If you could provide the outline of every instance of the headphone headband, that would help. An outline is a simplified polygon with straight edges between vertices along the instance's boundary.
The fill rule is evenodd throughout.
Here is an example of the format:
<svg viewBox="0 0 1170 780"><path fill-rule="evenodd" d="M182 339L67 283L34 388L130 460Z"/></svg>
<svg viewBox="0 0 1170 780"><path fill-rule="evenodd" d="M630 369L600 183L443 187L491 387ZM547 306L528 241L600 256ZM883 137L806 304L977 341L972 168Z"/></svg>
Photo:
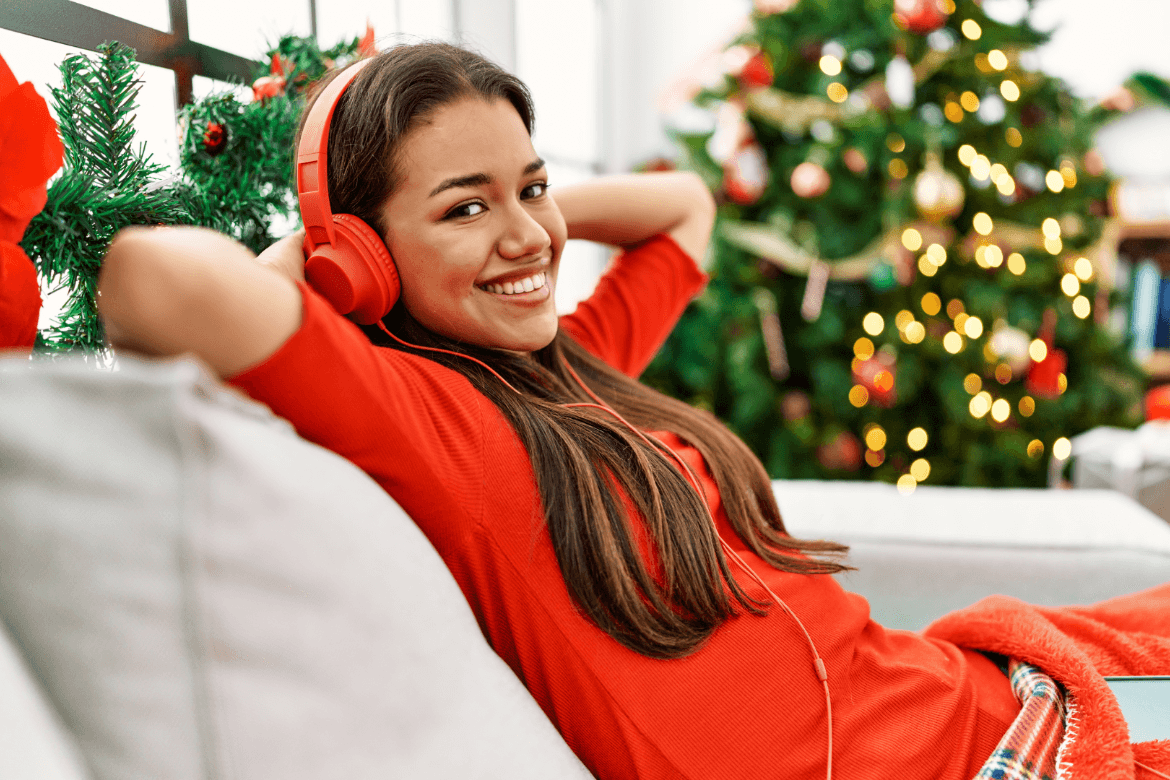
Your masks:
<svg viewBox="0 0 1170 780"><path fill-rule="evenodd" d="M329 83L314 103L305 122L297 152L296 179L302 220L306 230L306 243L311 251L321 244L336 245L333 214L329 203L327 167L328 133L332 117L341 96L355 77L371 60L363 59L349 66Z"/></svg>

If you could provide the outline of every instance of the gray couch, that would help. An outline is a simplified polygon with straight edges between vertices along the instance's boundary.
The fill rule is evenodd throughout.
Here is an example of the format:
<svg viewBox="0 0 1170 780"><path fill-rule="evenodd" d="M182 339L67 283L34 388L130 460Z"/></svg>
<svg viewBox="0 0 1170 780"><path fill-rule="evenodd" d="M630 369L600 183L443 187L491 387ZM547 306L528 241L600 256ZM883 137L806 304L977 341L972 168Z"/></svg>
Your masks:
<svg viewBox="0 0 1170 780"><path fill-rule="evenodd" d="M504 663L488 647L458 588L427 541L391 499L350 463L297 437L288 424L210 379L195 361L121 361L117 371L96 370L74 361L34 363L13 357L0 359L0 774L4 780L164 778L316 778L586 778L590 776ZM1170 527L1129 499L1103 491L971 491L923 487L907 498L885 484L776 483L777 495L792 533L850 542L859 571L844 576L845 585L869 597L877 620L910 629L993 591L1047 603L1085 602L1170 580Z"/></svg>

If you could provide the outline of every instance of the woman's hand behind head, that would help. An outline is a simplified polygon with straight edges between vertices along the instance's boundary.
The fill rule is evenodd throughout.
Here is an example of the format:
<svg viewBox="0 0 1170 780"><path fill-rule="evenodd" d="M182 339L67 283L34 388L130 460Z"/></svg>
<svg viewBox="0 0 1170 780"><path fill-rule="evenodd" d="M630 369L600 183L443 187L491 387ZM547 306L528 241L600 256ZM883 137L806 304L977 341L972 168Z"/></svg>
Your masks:
<svg viewBox="0 0 1170 780"><path fill-rule="evenodd" d="M274 243L266 249L256 258L259 263L277 271L295 282L305 280L304 267L306 259L303 249L303 244L306 231L302 229Z"/></svg>

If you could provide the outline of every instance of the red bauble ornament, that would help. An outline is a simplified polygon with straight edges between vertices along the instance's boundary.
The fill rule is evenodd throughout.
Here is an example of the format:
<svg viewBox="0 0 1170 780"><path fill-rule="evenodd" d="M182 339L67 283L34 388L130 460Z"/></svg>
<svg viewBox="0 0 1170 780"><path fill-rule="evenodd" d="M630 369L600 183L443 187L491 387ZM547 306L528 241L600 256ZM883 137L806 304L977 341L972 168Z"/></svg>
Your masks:
<svg viewBox="0 0 1170 780"><path fill-rule="evenodd" d="M764 51L757 51L748 61L738 75L739 82L744 89L767 87L773 85L774 71L770 57Z"/></svg>
<svg viewBox="0 0 1170 780"><path fill-rule="evenodd" d="M203 136L203 149L211 156L216 156L223 152L227 144L227 129L221 124L213 122L209 122Z"/></svg>
<svg viewBox="0 0 1170 780"><path fill-rule="evenodd" d="M867 172L869 163L864 154L858 148L852 147L845 150L843 157L843 161L847 168L853 173L859 175L863 174Z"/></svg>
<svg viewBox="0 0 1170 780"><path fill-rule="evenodd" d="M1067 354L1062 350L1050 347L1044 360L1033 364L1028 371L1025 381L1025 387L1030 394L1041 398L1054 399L1060 396L1067 381L1064 377L1068 364Z"/></svg>
<svg viewBox="0 0 1170 780"><path fill-rule="evenodd" d="M831 184L830 174L821 166L813 162L804 162L797 166L791 175L790 184L794 193L800 197L809 199L818 197L826 192Z"/></svg>
<svg viewBox="0 0 1170 780"><path fill-rule="evenodd" d="M277 76L264 76L255 80L252 86L253 94L254 99L262 101L274 97L283 93L285 86L285 79Z"/></svg>
<svg viewBox="0 0 1170 780"><path fill-rule="evenodd" d="M946 11L942 0L894 0L894 12L895 18L903 27L917 34L927 34L943 26L946 22L949 15Z"/></svg>
<svg viewBox="0 0 1170 780"><path fill-rule="evenodd" d="M732 155L724 166L724 189L729 199L742 205L754 204L761 196L766 188L768 179L768 171L766 158L762 149L758 143L752 142L743 146Z"/></svg>
<svg viewBox="0 0 1170 780"><path fill-rule="evenodd" d="M869 392L869 400L879 406L886 408L892 407L896 402L896 359L891 355L880 352L872 358L865 360L853 360L853 381L863 387Z"/></svg>
<svg viewBox="0 0 1170 780"><path fill-rule="evenodd" d="M1150 389L1145 395L1144 400L1145 416L1146 420L1170 420L1170 384L1163 384Z"/></svg>
<svg viewBox="0 0 1170 780"><path fill-rule="evenodd" d="M837 436L827 443L817 448L816 454L818 461L824 469L835 471L855 471L861 466L862 445L855 435L847 431L842 431Z"/></svg>

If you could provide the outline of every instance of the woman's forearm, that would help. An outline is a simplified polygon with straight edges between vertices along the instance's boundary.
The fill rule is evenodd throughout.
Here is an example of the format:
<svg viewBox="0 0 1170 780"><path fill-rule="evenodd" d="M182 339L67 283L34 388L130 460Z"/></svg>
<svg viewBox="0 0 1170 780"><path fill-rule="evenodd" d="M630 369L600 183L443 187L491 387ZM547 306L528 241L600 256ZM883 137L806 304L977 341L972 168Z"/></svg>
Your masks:
<svg viewBox="0 0 1170 780"><path fill-rule="evenodd" d="M292 281L257 263L247 248L213 231L197 228L136 228L121 232L113 241L104 261L98 282L98 308L112 346L159 357L193 352L221 377L228 377L266 359L300 326L300 295Z"/></svg>
<svg viewBox="0 0 1170 780"><path fill-rule="evenodd" d="M553 196L566 220L569 238L586 240L618 246L635 245L659 233L667 233L697 260L703 258L714 217L714 201L700 178L689 172L614 175L553 189Z"/></svg>

